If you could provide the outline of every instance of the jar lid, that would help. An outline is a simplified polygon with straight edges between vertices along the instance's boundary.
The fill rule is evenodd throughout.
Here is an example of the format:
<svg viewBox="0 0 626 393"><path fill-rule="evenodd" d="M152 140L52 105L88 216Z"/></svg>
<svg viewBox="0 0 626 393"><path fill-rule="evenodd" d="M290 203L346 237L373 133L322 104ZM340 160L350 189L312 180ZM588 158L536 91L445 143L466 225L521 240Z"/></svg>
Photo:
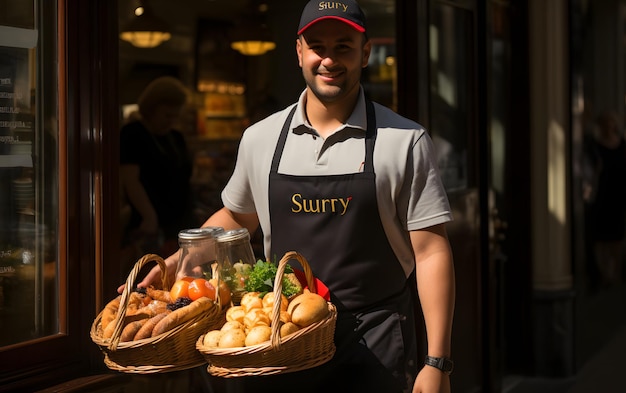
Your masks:
<svg viewBox="0 0 626 393"><path fill-rule="evenodd" d="M228 230L217 235L216 240L218 242L229 242L249 237L249 231L245 228L240 228L238 229Z"/></svg>
<svg viewBox="0 0 626 393"><path fill-rule="evenodd" d="M181 230L178 234L178 239L191 240L199 240L209 238L214 238L225 231L222 227L205 227L203 228L197 228Z"/></svg>

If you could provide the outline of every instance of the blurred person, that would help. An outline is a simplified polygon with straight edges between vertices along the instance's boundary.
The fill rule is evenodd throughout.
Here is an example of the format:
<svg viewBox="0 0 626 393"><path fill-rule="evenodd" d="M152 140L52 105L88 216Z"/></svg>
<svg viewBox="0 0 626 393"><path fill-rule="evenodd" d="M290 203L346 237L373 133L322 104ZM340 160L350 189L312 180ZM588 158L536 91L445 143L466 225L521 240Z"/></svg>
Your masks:
<svg viewBox="0 0 626 393"><path fill-rule="evenodd" d="M120 176L123 213L125 208L130 211L126 214L122 236L122 248L128 250L133 263L141 256L147 253L155 253L165 257L178 249L177 239L179 230L191 227L192 218L190 182L192 171L192 161L183 134L174 128L176 123L187 100L187 91L181 82L175 78L166 76L155 79L143 91L138 99L138 114L121 127L120 138ZM122 270L123 276L129 272Z"/></svg>
<svg viewBox="0 0 626 393"><path fill-rule="evenodd" d="M590 206L591 234L594 246L594 254L599 273L602 287L621 282L622 278L623 251L626 228L626 142L620 130L616 114L609 112L603 112L597 118L592 143L593 157L596 179L596 188Z"/></svg>

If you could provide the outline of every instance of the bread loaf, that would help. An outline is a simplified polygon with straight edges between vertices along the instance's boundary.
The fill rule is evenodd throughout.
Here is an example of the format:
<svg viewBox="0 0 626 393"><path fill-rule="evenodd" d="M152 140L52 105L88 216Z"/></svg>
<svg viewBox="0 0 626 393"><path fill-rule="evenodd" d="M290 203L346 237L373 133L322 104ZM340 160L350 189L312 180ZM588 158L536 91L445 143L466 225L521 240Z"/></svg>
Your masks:
<svg viewBox="0 0 626 393"><path fill-rule="evenodd" d="M112 320L113 321L116 315L120 305L121 294L114 299L109 302L104 308L101 320L101 326L104 331Z"/></svg>
<svg viewBox="0 0 626 393"><path fill-rule="evenodd" d="M162 301L166 303L171 303L172 301L169 291L162 290L156 289L153 287L147 287L146 290L147 295L153 299L154 300L158 300Z"/></svg>
<svg viewBox="0 0 626 393"><path fill-rule="evenodd" d="M132 341L137 333L141 328L148 320L148 317L140 320L128 323L124 328L120 336L120 342Z"/></svg>
<svg viewBox="0 0 626 393"><path fill-rule="evenodd" d="M155 325L152 336L154 337L172 329L177 326L182 324L192 319L198 315L206 311L215 306L212 300L206 297L201 297L188 305L175 310L170 313Z"/></svg>
<svg viewBox="0 0 626 393"><path fill-rule="evenodd" d="M137 332L134 337L134 340L139 340L141 339L150 338L154 329L158 322L167 316L171 311L167 310L167 311L161 313L154 316L147 320L147 321Z"/></svg>

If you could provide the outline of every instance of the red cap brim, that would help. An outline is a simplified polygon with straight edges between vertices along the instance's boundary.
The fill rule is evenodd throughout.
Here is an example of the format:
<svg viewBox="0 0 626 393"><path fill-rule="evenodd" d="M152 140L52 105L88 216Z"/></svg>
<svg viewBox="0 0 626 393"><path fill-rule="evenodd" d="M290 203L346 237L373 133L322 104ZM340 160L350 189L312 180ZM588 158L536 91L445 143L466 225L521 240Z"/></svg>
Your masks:
<svg viewBox="0 0 626 393"><path fill-rule="evenodd" d="M323 16L309 23L299 30L297 34L300 35L307 29L314 24L320 21L329 19L333 19L338 20L347 24L356 30L362 33L366 32L365 31L365 28L347 19L336 16Z"/></svg>

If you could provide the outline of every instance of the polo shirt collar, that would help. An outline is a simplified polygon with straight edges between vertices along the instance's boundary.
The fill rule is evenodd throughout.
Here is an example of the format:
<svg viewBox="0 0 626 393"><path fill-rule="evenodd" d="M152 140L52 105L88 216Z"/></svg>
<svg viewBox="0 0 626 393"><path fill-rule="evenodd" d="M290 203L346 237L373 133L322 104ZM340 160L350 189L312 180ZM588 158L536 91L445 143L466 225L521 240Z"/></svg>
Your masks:
<svg viewBox="0 0 626 393"><path fill-rule="evenodd" d="M367 129L367 120L365 98L364 92L362 87L360 87L358 100L354 110L344 125L343 128L359 129L365 132ZM292 131L311 132L312 128L305 115L305 111L306 89L301 94L298 101L297 108L292 121L291 126Z"/></svg>

